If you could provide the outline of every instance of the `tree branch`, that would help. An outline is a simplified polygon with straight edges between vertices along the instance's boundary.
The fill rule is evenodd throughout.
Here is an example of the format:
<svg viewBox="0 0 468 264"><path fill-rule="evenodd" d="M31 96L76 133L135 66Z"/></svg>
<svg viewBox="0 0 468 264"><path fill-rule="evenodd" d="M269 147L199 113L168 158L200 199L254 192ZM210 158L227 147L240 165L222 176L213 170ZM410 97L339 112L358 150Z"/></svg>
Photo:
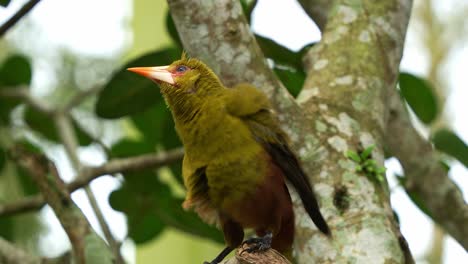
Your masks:
<svg viewBox="0 0 468 264"><path fill-rule="evenodd" d="M0 263L9 264L15 264L19 263L26 264L41 264L42 262L40 257L32 255L17 247L1 237L0 238Z"/></svg>
<svg viewBox="0 0 468 264"><path fill-rule="evenodd" d="M248 247L248 245L243 245L237 249L235 256L229 259L222 262L222 264L249 264L253 263L258 264L292 264L286 258L274 249L269 249L265 251L261 252L255 252L249 253L245 251Z"/></svg>
<svg viewBox="0 0 468 264"><path fill-rule="evenodd" d="M414 194L421 198L425 206L429 210L434 221L438 223L446 231L460 243L468 251L468 206L465 202L461 191L456 184L451 181L446 172L439 162L439 157L433 149L431 144L420 136L417 131L413 128L407 112L406 111L397 92L395 91L391 94L390 105L390 114L387 131L392 131L386 135L386 143L390 152L398 158L404 170L406 179L404 186L403 186L408 193Z"/></svg>
<svg viewBox="0 0 468 264"><path fill-rule="evenodd" d="M281 114L285 113L296 107L294 100L269 67L250 29L239 1L224 0L212 1L168 0L172 16L185 50L191 55L196 57L207 63L222 80L224 84L230 87L240 83L250 83L263 90L269 97Z"/></svg>
<svg viewBox="0 0 468 264"><path fill-rule="evenodd" d="M386 182L374 183L362 174L355 171L355 165L344 155L347 150L361 150L372 144L378 146L371 155L374 160L383 166L383 140L386 122L386 93L395 86L412 1L398 0L382 2L376 1L363 1L358 4L337 0L331 5L320 0L300 1L309 15L317 22L323 33L321 42L310 49L304 58L307 77L303 89L296 100L314 116L316 141L326 143L319 146L312 141L304 148L304 153L313 153L321 150L322 161L319 168L323 180L316 189L328 190L328 198L325 202L330 217L328 221L335 224L341 237L353 237L352 241L347 239L321 243L322 255L315 258L305 255L299 255L299 262L327 262L334 255L333 262L339 262L356 257L356 252L361 252L356 262L366 262L370 256L365 252L382 252L377 258L373 257L372 262L412 263L413 259L393 217L389 201L389 194ZM306 248L315 246L306 239L307 232L299 232L300 248ZM338 203L343 199L347 200L345 204ZM378 243L381 238L386 244ZM362 236L355 234L368 234Z"/></svg>
<svg viewBox="0 0 468 264"><path fill-rule="evenodd" d="M28 87L22 86L18 87L5 88L0 90L0 97L21 99L22 100L38 111L39 111L48 115L52 115L54 111L49 105L39 99L32 96L29 91Z"/></svg>
<svg viewBox="0 0 468 264"><path fill-rule="evenodd" d="M108 249L104 242L95 234L87 220L81 211L73 202L65 184L60 178L54 164L43 155L32 153L18 146L17 146L10 152L12 157L18 164L26 169L38 186L48 204L51 206L68 236L72 245L74 258L78 264L92 263L93 256L88 250L96 250L100 252L101 260L106 263L110 263L110 253L106 253Z"/></svg>
<svg viewBox="0 0 468 264"><path fill-rule="evenodd" d="M75 180L67 184L67 189L72 192L85 186L98 177L105 175L134 171L150 168L157 168L168 165L183 158L183 149L179 148L166 152L162 152L154 154L146 154L129 158L115 159L111 160L100 166L94 167L84 167L75 178ZM4 205L0 205L0 216L5 216L40 209L45 203L44 199L42 195L35 195L37 196L27 197L19 201Z"/></svg>
<svg viewBox="0 0 468 264"><path fill-rule="evenodd" d="M33 9L36 4L40 2L40 0L29 0L23 7L1 26L0 27L0 38L24 16Z"/></svg>

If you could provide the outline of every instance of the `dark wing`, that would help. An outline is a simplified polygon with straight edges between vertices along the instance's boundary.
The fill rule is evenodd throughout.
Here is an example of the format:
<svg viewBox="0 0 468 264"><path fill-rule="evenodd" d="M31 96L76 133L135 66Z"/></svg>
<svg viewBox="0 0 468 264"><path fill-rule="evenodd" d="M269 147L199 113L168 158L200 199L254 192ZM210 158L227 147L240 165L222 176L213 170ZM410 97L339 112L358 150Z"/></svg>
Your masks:
<svg viewBox="0 0 468 264"><path fill-rule="evenodd" d="M270 103L265 94L251 85L247 84L240 84L232 89L228 89L226 108L231 115L242 119L249 128L255 138L267 151L271 156L273 160L297 191L307 212L319 230L326 234L330 234L329 228L320 212L319 207L311 186L296 157L290 149L287 142L286 137L279 126L277 121L271 110Z"/></svg>
<svg viewBox="0 0 468 264"><path fill-rule="evenodd" d="M209 224L214 224L219 226L220 222L219 215L217 211L213 205L208 195L209 189L206 174L206 167L202 167L197 169L186 179L187 193L186 198L183 204L183 209L191 209L195 211L203 221Z"/></svg>
<svg viewBox="0 0 468 264"><path fill-rule="evenodd" d="M330 230L321 213L312 188L296 157L292 152L273 115L268 109L262 109L255 113L242 118L249 127L253 135L258 142L262 144L267 151L271 156L276 164L280 167L287 179L294 187L297 191L303 203L305 209L319 230L328 235L330 234Z"/></svg>

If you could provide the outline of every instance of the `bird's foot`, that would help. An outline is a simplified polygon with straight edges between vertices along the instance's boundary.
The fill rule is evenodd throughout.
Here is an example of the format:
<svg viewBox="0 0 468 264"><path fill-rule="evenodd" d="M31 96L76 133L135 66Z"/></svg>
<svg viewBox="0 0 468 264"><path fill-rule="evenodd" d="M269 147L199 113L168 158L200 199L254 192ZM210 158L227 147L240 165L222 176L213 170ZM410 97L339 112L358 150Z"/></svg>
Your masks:
<svg viewBox="0 0 468 264"><path fill-rule="evenodd" d="M272 238L272 234L273 233L269 232L267 234L261 237L256 237L250 238L246 240L241 244L243 245L247 245L249 246L240 253L246 252L250 253L254 252L258 252L267 250L271 248Z"/></svg>

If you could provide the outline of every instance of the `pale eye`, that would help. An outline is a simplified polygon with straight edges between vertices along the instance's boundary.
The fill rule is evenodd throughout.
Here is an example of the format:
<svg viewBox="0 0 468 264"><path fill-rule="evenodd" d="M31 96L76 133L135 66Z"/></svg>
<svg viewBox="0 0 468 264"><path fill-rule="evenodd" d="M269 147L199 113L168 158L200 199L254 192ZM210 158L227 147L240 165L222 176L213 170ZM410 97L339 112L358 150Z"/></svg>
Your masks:
<svg viewBox="0 0 468 264"><path fill-rule="evenodd" d="M176 72L181 73L182 73L188 70L188 67L184 65L179 65L181 66L177 66L176 71Z"/></svg>

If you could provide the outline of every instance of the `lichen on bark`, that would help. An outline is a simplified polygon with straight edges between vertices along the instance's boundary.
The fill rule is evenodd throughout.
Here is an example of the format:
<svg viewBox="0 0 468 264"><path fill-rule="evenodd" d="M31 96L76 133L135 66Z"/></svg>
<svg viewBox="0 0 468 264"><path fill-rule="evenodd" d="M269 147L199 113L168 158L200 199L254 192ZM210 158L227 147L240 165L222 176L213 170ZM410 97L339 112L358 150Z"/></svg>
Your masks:
<svg viewBox="0 0 468 264"><path fill-rule="evenodd" d="M382 142L385 125L385 102L386 90L395 85L411 1L336 1L326 18L328 22L321 42L312 48L305 58L307 80L297 102L287 92L269 68L241 12L239 1L204 1L168 0L171 12L185 48L191 55L202 59L217 72L225 84L231 86L240 82L250 82L266 92L278 111L280 120L313 183L324 216L332 228L333 236L328 238L320 233L306 214L296 194L292 192L292 199L295 205L296 223L295 252L299 263L404 263L405 259L400 240L401 235L394 220L386 189L370 181L365 175L356 173L354 166L344 155L347 149L367 148L371 142L377 146L373 157L382 165L383 159ZM337 191L347 190L337 199Z"/></svg>

